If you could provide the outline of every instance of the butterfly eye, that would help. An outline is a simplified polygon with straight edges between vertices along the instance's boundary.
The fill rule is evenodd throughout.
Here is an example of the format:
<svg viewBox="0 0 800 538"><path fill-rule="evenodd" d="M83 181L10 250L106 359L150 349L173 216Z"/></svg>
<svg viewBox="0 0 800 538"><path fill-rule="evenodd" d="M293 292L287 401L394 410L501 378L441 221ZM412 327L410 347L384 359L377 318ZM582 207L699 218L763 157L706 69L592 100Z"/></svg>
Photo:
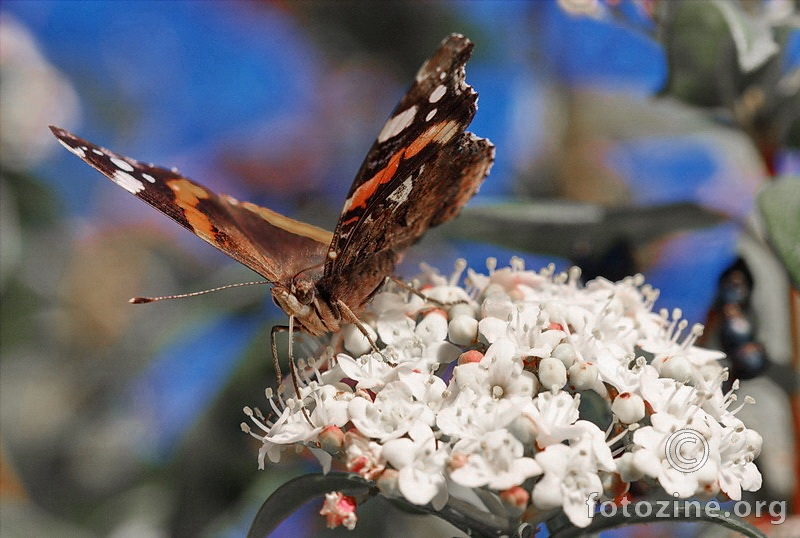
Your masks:
<svg viewBox="0 0 800 538"><path fill-rule="evenodd" d="M310 304L313 300L315 295L314 290L314 285L311 281L307 280L299 280L295 286L294 295L298 301L302 304L306 305Z"/></svg>

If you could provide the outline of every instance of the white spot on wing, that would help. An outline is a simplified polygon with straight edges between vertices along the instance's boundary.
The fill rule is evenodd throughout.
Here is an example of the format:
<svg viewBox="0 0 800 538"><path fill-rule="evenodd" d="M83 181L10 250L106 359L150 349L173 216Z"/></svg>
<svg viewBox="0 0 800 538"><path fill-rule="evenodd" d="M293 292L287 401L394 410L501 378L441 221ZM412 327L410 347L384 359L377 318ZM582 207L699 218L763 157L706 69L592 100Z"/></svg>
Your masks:
<svg viewBox="0 0 800 538"><path fill-rule="evenodd" d="M81 158L85 158L85 152L78 147L74 147L70 145L63 140L59 138L58 142L67 149L67 150Z"/></svg>
<svg viewBox="0 0 800 538"><path fill-rule="evenodd" d="M426 116L425 121L430 121L436 114L438 110L438 109L435 108L429 112Z"/></svg>
<svg viewBox="0 0 800 538"><path fill-rule="evenodd" d="M95 148L93 148L92 151L95 154L101 156L105 154L101 151Z"/></svg>
<svg viewBox="0 0 800 538"><path fill-rule="evenodd" d="M435 103L439 101L445 94L447 89L445 85L439 84L434 90L429 97L428 101L431 103Z"/></svg>
<svg viewBox="0 0 800 538"><path fill-rule="evenodd" d="M155 183L155 178L149 174L145 173L143 173L141 174L144 179L151 183Z"/></svg>
<svg viewBox="0 0 800 538"><path fill-rule="evenodd" d="M132 194L136 194L144 190L145 188L144 184L140 181L129 174L120 170L114 172L112 179L114 182Z"/></svg>
<svg viewBox="0 0 800 538"><path fill-rule="evenodd" d="M380 144L400 133L412 123L417 111L418 106L413 106L391 118L384 126L379 134L377 139Z"/></svg>
<svg viewBox="0 0 800 538"><path fill-rule="evenodd" d="M131 172L135 169L130 164L123 160L116 158L112 157L110 159L113 164L118 168L126 172Z"/></svg>

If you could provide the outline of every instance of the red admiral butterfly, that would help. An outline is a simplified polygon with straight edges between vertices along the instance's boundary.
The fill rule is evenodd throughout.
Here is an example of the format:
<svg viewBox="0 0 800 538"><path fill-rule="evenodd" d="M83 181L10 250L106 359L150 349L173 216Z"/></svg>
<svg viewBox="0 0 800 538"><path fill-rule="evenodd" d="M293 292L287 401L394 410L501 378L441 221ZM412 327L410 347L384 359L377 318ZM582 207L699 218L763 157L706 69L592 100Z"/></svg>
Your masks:
<svg viewBox="0 0 800 538"><path fill-rule="evenodd" d="M240 202L227 195L218 195L174 171L137 161L92 144L58 127L50 127L63 146L119 185L271 282L274 301L308 334L319 335L338 330L342 323L358 323L357 316L392 272L401 252L419 239L428 229L454 218L477 191L494 161L494 145L465 131L476 111L477 94L465 81L465 65L474 46L466 37L454 34L446 38L419 71L414 82L383 127L355 177L334 233L247 202Z"/></svg>

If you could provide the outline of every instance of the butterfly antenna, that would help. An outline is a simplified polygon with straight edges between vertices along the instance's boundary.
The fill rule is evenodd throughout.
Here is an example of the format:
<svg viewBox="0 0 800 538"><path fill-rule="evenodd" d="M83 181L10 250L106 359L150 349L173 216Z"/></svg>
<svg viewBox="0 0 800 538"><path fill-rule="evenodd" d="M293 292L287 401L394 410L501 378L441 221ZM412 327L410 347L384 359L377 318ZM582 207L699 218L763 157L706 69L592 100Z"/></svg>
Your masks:
<svg viewBox="0 0 800 538"><path fill-rule="evenodd" d="M325 262L321 262L305 268L301 270L294 275L292 281L296 280L299 276L308 271L314 270L324 266Z"/></svg>
<svg viewBox="0 0 800 538"><path fill-rule="evenodd" d="M150 303L163 300L187 298L211 293L227 289L253 285L271 284L269 281L250 281L252 282L235 283L204 290L189 293L154 297L134 297L128 300L130 304L141 304Z"/></svg>

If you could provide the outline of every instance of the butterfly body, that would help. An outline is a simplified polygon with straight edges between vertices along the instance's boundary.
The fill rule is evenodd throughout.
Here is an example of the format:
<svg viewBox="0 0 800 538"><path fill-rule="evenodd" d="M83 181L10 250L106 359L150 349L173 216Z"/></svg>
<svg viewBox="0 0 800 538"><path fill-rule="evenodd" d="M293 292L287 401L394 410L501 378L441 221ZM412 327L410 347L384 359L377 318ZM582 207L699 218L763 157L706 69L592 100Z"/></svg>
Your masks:
<svg viewBox="0 0 800 538"><path fill-rule="evenodd" d="M172 170L143 163L102 148L54 126L50 129L66 148L125 189L271 282L273 299L294 321L299 329L314 336L336 331L344 323L357 323L357 317L388 276L392 275L400 255L429 229L455 217L474 194L487 175L495 157L492 143L465 131L476 111L477 94L466 84L464 67L474 45L465 37L454 34L445 39L419 71L411 87L398 104L367 155L351 187L334 233L287 217L268 209L224 195L219 195Z"/></svg>

